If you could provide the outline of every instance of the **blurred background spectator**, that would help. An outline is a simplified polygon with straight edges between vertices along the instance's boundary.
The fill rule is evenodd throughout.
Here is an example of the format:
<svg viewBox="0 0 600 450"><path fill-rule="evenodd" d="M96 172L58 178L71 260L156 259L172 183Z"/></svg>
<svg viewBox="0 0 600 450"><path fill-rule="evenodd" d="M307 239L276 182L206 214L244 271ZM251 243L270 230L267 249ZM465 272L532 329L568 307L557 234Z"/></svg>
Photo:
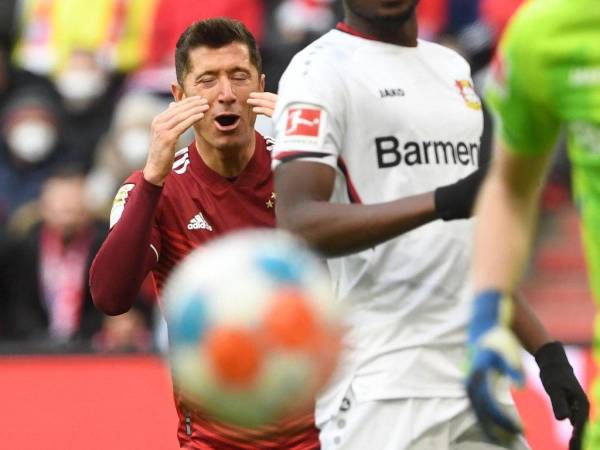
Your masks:
<svg viewBox="0 0 600 450"><path fill-rule="evenodd" d="M16 336L65 342L78 336L89 338L101 328L102 316L95 310L87 289L86 272L90 257L104 236L104 229L93 223L85 207L81 193L84 179L79 172L66 168L50 175L44 183L37 207L33 211L35 224L16 230L18 240L12 253L12 297L14 301L12 311L14 332Z"/></svg>
<svg viewBox="0 0 600 450"><path fill-rule="evenodd" d="M64 142L62 136L62 123L57 97L48 89L32 84L15 90L0 107L0 219L4 222L23 204L36 198L52 164L64 157Z"/></svg>
<svg viewBox="0 0 600 450"><path fill-rule="evenodd" d="M54 170L43 183L41 194L34 208L28 209L29 220L21 220L19 226L12 229L13 241L8 250L10 264L6 269L10 277L8 315L10 319L6 332L11 337L41 344L49 348L60 347L67 349L71 346L93 344L101 351L107 346L110 350L131 349L147 350L150 345L146 321L139 307L134 308L129 314L117 319L105 317L93 305L87 281L91 262L106 233L106 224L94 221L84 199L85 176L76 166L63 166ZM150 308L145 307L146 316L150 317Z"/></svg>
<svg viewBox="0 0 600 450"><path fill-rule="evenodd" d="M64 127L65 149L71 161L83 166L86 170L90 168L94 158L94 153L97 145L102 136L107 132L118 96L122 79L119 74L108 71L99 61L99 55L87 50L73 50L68 56L64 65L56 74L54 78L55 85L60 95L64 119Z"/></svg>
<svg viewBox="0 0 600 450"><path fill-rule="evenodd" d="M193 21L214 16L229 16L243 21L259 40L263 55L267 90L276 92L279 78L294 53L330 29L342 18L342 0L0 0L0 343L16 336L37 340L42 335L63 348L83 339L89 349L105 351L142 350L150 348L154 294L151 281L145 283L136 311L118 318L103 318L93 309L84 276L89 262L107 227L97 221L107 219L116 188L128 174L144 165L148 145L150 121L170 103L170 84L175 81L173 50L180 33ZM525 288L551 330L567 341L588 339L591 327L567 326L551 295L561 282L561 295L570 299L566 306L580 305L581 316L591 316L591 300L585 287L575 211L569 201L568 162L562 153L557 159L546 192L538 243L539 250ZM498 37L521 0L421 0L418 9L421 36L453 47L470 62L477 88L482 88ZM489 156L492 123L487 115L482 152ZM261 117L257 127L268 133L270 121ZM188 145L192 134L185 134L178 145ZM78 172L68 174L64 167L79 167ZM553 275L537 276L537 268Z"/></svg>
<svg viewBox="0 0 600 450"><path fill-rule="evenodd" d="M101 327L102 315L95 310L87 287L86 272L92 256L104 237L104 227L94 224L84 204L82 194L84 179L81 173L73 169L65 168L49 175L43 184L42 192L35 208L31 210L31 225L15 231L15 244L11 252L11 317L12 333L19 338L46 340L61 343L79 337L90 339Z"/></svg>

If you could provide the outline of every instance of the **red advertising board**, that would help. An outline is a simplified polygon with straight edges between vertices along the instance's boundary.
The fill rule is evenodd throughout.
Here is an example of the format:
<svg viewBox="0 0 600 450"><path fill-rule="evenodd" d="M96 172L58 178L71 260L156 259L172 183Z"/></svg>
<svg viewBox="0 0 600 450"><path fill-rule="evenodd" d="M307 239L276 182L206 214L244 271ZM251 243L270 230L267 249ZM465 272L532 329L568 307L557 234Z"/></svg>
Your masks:
<svg viewBox="0 0 600 450"><path fill-rule="evenodd" d="M176 437L176 419L168 370L157 356L129 356L113 357L91 356L0 356L0 448L20 450L68 450L72 449L101 450L166 450L178 448ZM531 357L524 358L527 381L525 388L515 393L515 398L525 424L526 436L533 450L562 450L566 448L571 428L567 422L558 423L553 417L549 402L539 380L537 367ZM577 375L588 391L594 368L589 349L569 348L568 353Z"/></svg>

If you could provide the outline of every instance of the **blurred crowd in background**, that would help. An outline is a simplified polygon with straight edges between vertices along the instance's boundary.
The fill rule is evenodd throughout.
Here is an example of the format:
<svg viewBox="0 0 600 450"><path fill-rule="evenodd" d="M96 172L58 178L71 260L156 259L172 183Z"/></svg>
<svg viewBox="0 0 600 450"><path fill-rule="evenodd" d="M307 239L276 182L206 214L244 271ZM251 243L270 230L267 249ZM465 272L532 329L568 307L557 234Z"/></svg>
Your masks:
<svg viewBox="0 0 600 450"><path fill-rule="evenodd" d="M113 196L122 180L145 163L151 120L170 102L170 85L175 79L173 50L180 33L195 20L224 15L243 21L258 39L263 55L268 90L276 93L278 80L293 54L330 29L342 18L341 0L0 0L0 347L25 351L28 347L38 350L148 351L154 348L156 301L152 281L146 283L133 310L120 317L105 317L93 307L86 278L92 258L108 230L107 222ZM418 11L421 37L455 47L471 63L476 84L480 87L499 35L520 0L421 0ZM182 147L188 144L193 134L187 132L180 141Z"/></svg>

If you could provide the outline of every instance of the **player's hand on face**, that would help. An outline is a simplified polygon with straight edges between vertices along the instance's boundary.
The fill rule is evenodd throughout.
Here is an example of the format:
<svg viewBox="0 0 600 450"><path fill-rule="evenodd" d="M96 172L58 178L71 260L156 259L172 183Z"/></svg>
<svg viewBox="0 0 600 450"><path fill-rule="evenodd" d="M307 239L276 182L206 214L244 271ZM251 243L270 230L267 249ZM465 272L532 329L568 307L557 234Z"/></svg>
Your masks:
<svg viewBox="0 0 600 450"><path fill-rule="evenodd" d="M190 127L201 119L209 108L207 100L197 95L185 98L178 102L171 103L167 109L153 119L151 127L151 142L147 160L143 172L145 179L153 184L162 185L173 165L176 144L180 136Z"/></svg>
<svg viewBox="0 0 600 450"><path fill-rule="evenodd" d="M277 95L272 93L266 92L252 92L247 100L248 104L253 105L253 112L267 116L272 117L275 108L277 97Z"/></svg>
<svg viewBox="0 0 600 450"><path fill-rule="evenodd" d="M475 301L475 311L469 327L470 364L466 382L467 392L472 406L482 430L492 442L502 445L509 445L522 431L522 426L518 418L511 416L504 411L496 397L496 384L502 378L507 376L518 385L522 385L524 381L520 358L520 346L516 338L508 326L509 319L502 318L504 306L500 304L511 300L500 296L492 299L479 295ZM489 291L482 293L489 295Z"/></svg>

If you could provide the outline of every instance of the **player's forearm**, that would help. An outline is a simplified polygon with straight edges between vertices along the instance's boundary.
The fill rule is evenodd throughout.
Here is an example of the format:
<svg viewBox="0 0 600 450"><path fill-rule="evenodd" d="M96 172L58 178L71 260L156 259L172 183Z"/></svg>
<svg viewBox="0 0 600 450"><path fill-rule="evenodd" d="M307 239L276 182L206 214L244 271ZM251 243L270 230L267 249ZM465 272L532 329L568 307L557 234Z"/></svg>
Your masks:
<svg viewBox="0 0 600 450"><path fill-rule="evenodd" d="M514 310L513 315L512 329L525 349L532 355L540 348L553 340L531 307L520 293L515 293L513 297Z"/></svg>
<svg viewBox="0 0 600 450"><path fill-rule="evenodd" d="M370 248L422 225L436 219L433 193L429 192L386 203L372 205L340 204L310 200L294 203L287 207L285 200L278 197L277 219L278 225L302 236L314 248L327 257L341 256Z"/></svg>
<svg viewBox="0 0 600 450"><path fill-rule="evenodd" d="M492 171L483 186L481 195L476 204L476 212L477 220L475 232L475 246L473 262L474 266L474 281L476 291L492 288L505 292L513 292L517 286L523 272L530 243L536 215L536 196L518 198L515 192L510 190L499 178L498 174Z"/></svg>
<svg viewBox="0 0 600 450"><path fill-rule="evenodd" d="M551 342L551 338L533 310L520 293L516 292L516 287L523 271L530 245L537 212L538 190L534 185L521 190L518 186L511 188L499 167L494 169L484 185L476 207L478 218L476 229L475 251L474 262L475 284L477 291L493 288L512 294L513 302L512 328L522 345L529 353L534 354L542 345Z"/></svg>
<svg viewBox="0 0 600 450"><path fill-rule="evenodd" d="M473 261L473 271L475 288L477 292L487 289L496 289L509 293L514 292L522 276L531 244L532 236L537 216L539 194L545 171L546 161L538 156L518 161L514 157L505 153L500 155L497 161L493 164L476 204L475 214L477 218L475 233L475 247Z"/></svg>
<svg viewBox="0 0 600 450"><path fill-rule="evenodd" d="M133 191L121 218L111 231L94 259L90 272L90 287L94 303L98 309L109 315L115 315L127 312L133 304L143 281L151 269L156 263L157 258L155 252L150 248L153 218L160 196L161 189L148 183L140 182Z"/></svg>

